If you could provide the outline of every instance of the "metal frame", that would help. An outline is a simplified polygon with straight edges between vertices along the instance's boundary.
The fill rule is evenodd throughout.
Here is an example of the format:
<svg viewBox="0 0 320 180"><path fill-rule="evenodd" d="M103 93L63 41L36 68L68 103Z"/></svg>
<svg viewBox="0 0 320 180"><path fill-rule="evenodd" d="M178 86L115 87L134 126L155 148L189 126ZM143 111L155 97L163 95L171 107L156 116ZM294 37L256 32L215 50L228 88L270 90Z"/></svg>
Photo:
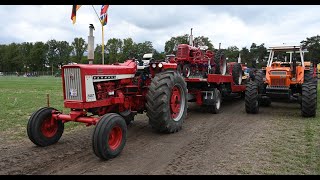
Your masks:
<svg viewBox="0 0 320 180"><path fill-rule="evenodd" d="M269 55L267 63L267 67L271 67L273 60L275 51L276 52L285 52L290 54L290 64L292 61L292 54L295 52L300 54L301 61L302 67L305 67L304 62L304 53L309 51L305 50L302 50L302 47L300 46L279 46L277 47L271 47L268 49Z"/></svg>

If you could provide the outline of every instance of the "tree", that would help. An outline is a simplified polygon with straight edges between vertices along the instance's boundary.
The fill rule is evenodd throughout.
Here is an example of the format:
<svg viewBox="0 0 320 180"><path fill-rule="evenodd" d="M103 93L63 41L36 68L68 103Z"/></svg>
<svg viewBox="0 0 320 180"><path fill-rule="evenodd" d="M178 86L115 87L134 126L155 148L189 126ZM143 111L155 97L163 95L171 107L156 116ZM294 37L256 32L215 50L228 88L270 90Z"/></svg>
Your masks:
<svg viewBox="0 0 320 180"><path fill-rule="evenodd" d="M305 54L305 59L307 60L316 61L317 64L320 56L320 36L318 35L308 38L307 36L306 40L301 41L301 44L304 49L306 48L309 52Z"/></svg>
<svg viewBox="0 0 320 180"><path fill-rule="evenodd" d="M7 45L0 45L0 72L1 72L5 71L5 66L4 68L5 64L5 60L4 57L6 46Z"/></svg>
<svg viewBox="0 0 320 180"><path fill-rule="evenodd" d="M188 41L189 35L187 34L184 35L175 37L171 37L171 39L167 41L166 40L165 47L165 53L168 54L174 54L178 45L181 44L188 44Z"/></svg>
<svg viewBox="0 0 320 180"><path fill-rule="evenodd" d="M47 54L48 64L50 64L50 66L57 67L58 63L58 57L59 59L57 52L58 50L57 45L58 47L58 42L56 40L52 39L52 40L47 41L48 52Z"/></svg>
<svg viewBox="0 0 320 180"><path fill-rule="evenodd" d="M122 40L120 39L114 38L110 38L112 39L109 39L106 45L107 57L107 64L111 64L116 62L119 61L120 61L122 50Z"/></svg>
<svg viewBox="0 0 320 180"><path fill-rule="evenodd" d="M81 38L74 38L74 41L72 43L73 50L73 54L75 57L75 62L80 63L84 53L87 49L88 44L86 43L84 39L80 37Z"/></svg>
<svg viewBox="0 0 320 180"><path fill-rule="evenodd" d="M126 38L128 39L123 39L122 57L121 58L122 61L129 59L132 59L133 58L135 53L134 50L134 43L132 39L133 38Z"/></svg>
<svg viewBox="0 0 320 180"><path fill-rule="evenodd" d="M28 70L28 69L32 63L32 61L33 61L35 60L31 58L31 51L33 47L33 44L32 43L24 42L19 46L19 52L18 56L20 60L20 61L23 65L24 72L27 72Z"/></svg>
<svg viewBox="0 0 320 180"><path fill-rule="evenodd" d="M237 61L239 55L239 51L240 52L238 47L234 46L229 46L225 51L225 56L229 58L227 59L231 62L232 60L233 62Z"/></svg>
<svg viewBox="0 0 320 180"><path fill-rule="evenodd" d="M142 58L144 54L148 53L152 53L153 51L153 47L152 42L148 41L144 41L146 42L135 44L134 45L134 56L136 59L140 59Z"/></svg>
<svg viewBox="0 0 320 180"><path fill-rule="evenodd" d="M71 47L67 41L58 41L57 46L59 62L61 64L68 64L70 61L70 55L73 49L72 46Z"/></svg>
<svg viewBox="0 0 320 180"><path fill-rule="evenodd" d="M249 50L245 47L243 47L240 52L241 56L241 62L243 63L247 63L247 66L251 67L252 65L252 58Z"/></svg>
<svg viewBox="0 0 320 180"><path fill-rule="evenodd" d="M70 55L72 51L73 48L69 44L67 41L57 41L53 39L54 40L50 40L46 43L48 47L48 55L47 53L48 62L52 67L53 65L55 69L56 67L57 69L58 65L68 64L70 61Z"/></svg>
<svg viewBox="0 0 320 180"><path fill-rule="evenodd" d="M47 60L48 46L49 45L42 43L44 42L36 42L33 46L30 52L30 57L32 60L30 65L29 63L29 70L32 71L41 71L45 70L47 64L48 65L49 65Z"/></svg>
<svg viewBox="0 0 320 180"><path fill-rule="evenodd" d="M212 43L211 42L208 37L200 36L198 38L197 36L194 40L194 46L198 47L201 46L208 46L208 50L214 51L213 50L214 48Z"/></svg>
<svg viewBox="0 0 320 180"><path fill-rule="evenodd" d="M4 66L7 71L16 71L21 72L23 69L23 65L20 61L20 57L17 55L20 53L19 50L20 44L14 43L10 43L12 44L7 45L5 49L3 59L4 57Z"/></svg>
<svg viewBox="0 0 320 180"><path fill-rule="evenodd" d="M94 59L93 63L96 64L102 64L102 46L98 44L97 45L95 49L94 55ZM104 53L104 62L106 62L107 55L108 54Z"/></svg>
<svg viewBox="0 0 320 180"><path fill-rule="evenodd" d="M258 61L262 62L262 60L263 60L266 55L267 57L267 49L264 45L264 43L262 43L262 44L258 46L254 43L253 42L250 48L251 57L254 58L251 60L255 60L258 59Z"/></svg>
<svg viewBox="0 0 320 180"><path fill-rule="evenodd" d="M161 52L161 53L154 49L153 54L153 58L156 60L164 60L165 58L166 57L164 52Z"/></svg>

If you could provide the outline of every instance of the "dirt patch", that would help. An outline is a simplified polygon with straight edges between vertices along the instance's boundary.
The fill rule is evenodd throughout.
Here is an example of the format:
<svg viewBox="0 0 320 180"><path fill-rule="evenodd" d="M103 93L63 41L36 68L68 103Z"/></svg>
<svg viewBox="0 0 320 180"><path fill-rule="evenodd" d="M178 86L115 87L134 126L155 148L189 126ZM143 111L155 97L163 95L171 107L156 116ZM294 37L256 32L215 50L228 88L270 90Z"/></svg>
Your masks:
<svg viewBox="0 0 320 180"><path fill-rule="evenodd" d="M304 124L296 118L295 126L286 126L288 137L282 134L284 124L290 124L289 117L283 116L289 112L300 112L299 106L295 104L288 106L276 103L272 104L273 108L261 108L259 114L254 115L246 114L243 100L237 99L224 101L220 114L203 113L200 108L193 104L189 106L188 116L180 132L173 134L162 134L156 132L149 126L146 115L138 115L133 124L129 126L127 143L123 151L117 158L107 161L102 161L94 155L91 145L91 138L94 127L82 128L63 135L61 139L57 144L44 148L36 147L27 138L19 142L8 141L0 145L0 174L254 174L277 173L276 168L278 154L274 152L284 142L291 138L294 131L289 131L298 128L298 124ZM290 171L294 173L315 173L310 169L304 172ZM287 153L283 149L280 153ZM317 158L310 160L316 162ZM297 143L301 141L291 140ZM304 151L308 152L307 147Z"/></svg>

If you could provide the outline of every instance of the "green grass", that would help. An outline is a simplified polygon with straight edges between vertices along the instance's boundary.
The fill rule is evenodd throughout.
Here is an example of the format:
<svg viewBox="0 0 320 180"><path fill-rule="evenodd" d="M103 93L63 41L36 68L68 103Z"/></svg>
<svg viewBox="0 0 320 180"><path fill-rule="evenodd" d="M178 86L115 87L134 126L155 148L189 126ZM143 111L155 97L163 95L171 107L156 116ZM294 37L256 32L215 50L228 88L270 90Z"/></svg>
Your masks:
<svg viewBox="0 0 320 180"><path fill-rule="evenodd" d="M246 147L242 150L241 155L248 160L237 166L237 173L242 174L305 174L320 175L320 99L318 98L317 116L314 118L305 118L301 117L300 110L298 107L292 110L281 114L275 114L263 123L267 124L265 132L256 134L253 139L246 143ZM320 96L320 83L318 86L318 97Z"/></svg>
<svg viewBox="0 0 320 180"><path fill-rule="evenodd" d="M50 96L50 106L55 108L64 112L68 112L68 109L63 108L63 99L62 82L61 78L53 77L19 77L1 76L0 81L0 131L5 138L10 139L15 139L15 140L27 137L26 131L26 127L28 120L32 113L42 107L47 106L47 92ZM66 123L65 130L66 132L76 127L80 123Z"/></svg>

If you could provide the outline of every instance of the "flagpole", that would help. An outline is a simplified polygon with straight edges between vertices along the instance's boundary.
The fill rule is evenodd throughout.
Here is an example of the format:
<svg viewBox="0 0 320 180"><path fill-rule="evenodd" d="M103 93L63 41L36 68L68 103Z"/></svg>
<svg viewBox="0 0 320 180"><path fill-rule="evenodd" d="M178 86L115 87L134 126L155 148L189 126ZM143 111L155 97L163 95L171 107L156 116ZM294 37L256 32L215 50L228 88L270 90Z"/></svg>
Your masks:
<svg viewBox="0 0 320 180"><path fill-rule="evenodd" d="M104 66L104 27L102 23L101 22L102 28L102 63Z"/></svg>
<svg viewBox="0 0 320 180"><path fill-rule="evenodd" d="M102 26L102 53L101 51L102 55L102 63L104 66L104 26L103 28L104 24L103 26L103 20L100 19L97 12L96 11L93 5L92 6Z"/></svg>

